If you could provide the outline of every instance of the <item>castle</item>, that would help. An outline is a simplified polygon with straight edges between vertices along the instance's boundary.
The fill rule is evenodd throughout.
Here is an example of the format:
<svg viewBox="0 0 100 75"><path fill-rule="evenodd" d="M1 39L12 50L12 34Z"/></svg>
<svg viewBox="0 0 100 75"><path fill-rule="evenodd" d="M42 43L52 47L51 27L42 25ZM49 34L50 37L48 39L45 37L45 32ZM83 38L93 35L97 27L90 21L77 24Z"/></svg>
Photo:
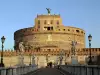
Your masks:
<svg viewBox="0 0 100 75"><path fill-rule="evenodd" d="M76 43L75 47L75 51L77 59L80 64L86 64L86 59L89 55L89 48L85 48L85 31L82 29L74 27L68 26L64 26L62 23L62 19L60 15L50 14L50 12L48 9L48 14L44 15L37 15L37 17L35 19L35 25L32 27L22 29L18 30L14 33L14 35L15 47L14 45L15 50L13 51L4 51L4 62L6 66L13 66L17 64L18 62L18 53L20 53L19 48L19 43L22 42L24 43L24 55L23 53L24 59L24 64L28 65L33 63L32 58L34 55L35 57L35 65L36 63L39 67L46 66L48 62L49 63L52 62L52 64L56 64L59 63L59 59L60 53L63 49L64 53L63 60L62 64L65 64L66 61L69 64L71 64L71 53L72 41L75 41ZM100 54L100 48L91 48L92 54L92 56L95 56Z"/></svg>

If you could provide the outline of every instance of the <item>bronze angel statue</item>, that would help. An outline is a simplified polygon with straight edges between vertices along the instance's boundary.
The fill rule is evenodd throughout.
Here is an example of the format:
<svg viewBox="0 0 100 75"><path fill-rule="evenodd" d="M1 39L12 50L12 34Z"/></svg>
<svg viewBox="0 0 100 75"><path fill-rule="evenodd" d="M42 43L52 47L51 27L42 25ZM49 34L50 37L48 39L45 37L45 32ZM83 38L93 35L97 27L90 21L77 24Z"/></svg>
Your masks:
<svg viewBox="0 0 100 75"><path fill-rule="evenodd" d="M48 12L49 15L51 10L50 8L46 8Z"/></svg>

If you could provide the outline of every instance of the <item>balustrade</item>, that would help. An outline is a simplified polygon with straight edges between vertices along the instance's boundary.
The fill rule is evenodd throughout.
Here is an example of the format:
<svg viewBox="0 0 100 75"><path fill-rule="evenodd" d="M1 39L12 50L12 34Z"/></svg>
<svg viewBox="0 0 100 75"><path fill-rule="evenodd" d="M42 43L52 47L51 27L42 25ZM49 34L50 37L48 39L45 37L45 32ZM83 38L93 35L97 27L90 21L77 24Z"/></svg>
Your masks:
<svg viewBox="0 0 100 75"><path fill-rule="evenodd" d="M5 67L3 68L4 67L0 68L0 75L21 75L29 73L29 72L37 70L39 68L35 65L30 65L32 66L26 66L16 67L18 66L6 68Z"/></svg>
<svg viewBox="0 0 100 75"><path fill-rule="evenodd" d="M73 75L100 75L100 66L96 65L61 65L61 70L67 72L71 73Z"/></svg>

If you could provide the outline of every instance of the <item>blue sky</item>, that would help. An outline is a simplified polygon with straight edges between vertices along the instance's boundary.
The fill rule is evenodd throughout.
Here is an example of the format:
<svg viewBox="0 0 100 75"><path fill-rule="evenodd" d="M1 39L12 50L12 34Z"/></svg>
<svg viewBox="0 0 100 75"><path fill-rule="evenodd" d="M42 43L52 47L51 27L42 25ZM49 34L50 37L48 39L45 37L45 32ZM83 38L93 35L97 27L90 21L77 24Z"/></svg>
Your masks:
<svg viewBox="0 0 100 75"><path fill-rule="evenodd" d="M50 8L52 9L51 12L53 14L60 14L62 18L64 26L73 26L81 28L85 30L86 32L86 47L88 47L88 38L87 38L90 33L93 37L92 42L92 47L97 48L95 47L99 48L100 46L100 39L99 41L100 36L99 32L100 26L100 0L0 0L0 37L4 36L3 35L7 38L6 39L4 46L5 44L5 49L13 49L14 43L14 32L19 29L24 28L30 27L34 26L34 18L35 18L37 14L47 14L46 8ZM1 41L0 44L1 46Z"/></svg>

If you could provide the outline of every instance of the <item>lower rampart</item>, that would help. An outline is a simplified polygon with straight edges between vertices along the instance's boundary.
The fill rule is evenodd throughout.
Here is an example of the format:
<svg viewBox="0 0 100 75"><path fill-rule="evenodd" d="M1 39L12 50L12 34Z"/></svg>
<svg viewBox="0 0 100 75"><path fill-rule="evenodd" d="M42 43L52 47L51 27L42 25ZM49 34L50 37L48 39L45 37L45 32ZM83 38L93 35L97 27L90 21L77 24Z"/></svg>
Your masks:
<svg viewBox="0 0 100 75"><path fill-rule="evenodd" d="M27 65L31 64L30 63L30 57L32 60L32 56L35 56L35 64L37 64L41 66L42 64L42 66L45 65L46 65L46 57L49 53L50 57L50 62L52 59L52 62L56 62L57 56L59 56L61 49L53 49L52 51L42 50L27 50L23 53L24 59L24 63ZM5 64L6 67L13 66L17 64L18 64L18 60L19 54L20 52L17 50L12 51L8 50L9 51L4 51L3 56L4 56L4 60L3 60ZM79 63L82 64L86 64L86 59L89 55L90 53L90 49L89 48L86 48L82 49L76 49L76 56L78 60ZM63 56L66 57L67 64L68 62L70 65L71 61L71 52L70 51L72 50L67 50L69 51L65 51L65 54L67 54ZM96 56L100 55L100 48L91 48L92 54L91 52L92 56ZM1 51L0 53L1 55ZM45 62L42 62L43 61Z"/></svg>

